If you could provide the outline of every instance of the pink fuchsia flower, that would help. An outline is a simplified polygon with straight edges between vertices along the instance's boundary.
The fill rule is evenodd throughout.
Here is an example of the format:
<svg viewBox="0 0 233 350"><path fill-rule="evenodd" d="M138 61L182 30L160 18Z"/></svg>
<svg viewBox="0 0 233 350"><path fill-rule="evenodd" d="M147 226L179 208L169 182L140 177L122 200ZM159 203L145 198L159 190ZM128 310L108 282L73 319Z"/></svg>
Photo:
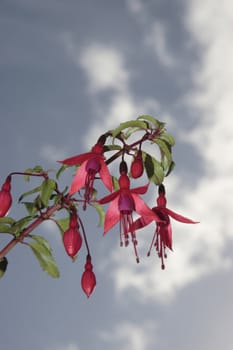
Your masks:
<svg viewBox="0 0 233 350"><path fill-rule="evenodd" d="M170 217L180 222L188 224L194 224L199 223L187 218L167 208L166 205L165 188L162 183L159 187L159 195L157 199L157 206L152 208L152 211L157 214L157 215L161 220L161 222L156 221L156 229L154 233L150 248L147 255L150 256L151 250L154 245L156 250L161 261L161 268L165 269L164 258L167 258L166 248L172 249L172 229L170 221ZM134 229L136 230L144 227L152 222L151 218L147 217L141 217L136 220L133 224Z"/></svg>
<svg viewBox="0 0 233 350"><path fill-rule="evenodd" d="M133 226L133 219L132 215L134 211L135 212L142 216L147 218L146 220L150 221L154 220L157 221L161 221L158 215L151 210L144 202L140 197L139 194L143 194L147 192L148 185L136 188L130 189L130 180L126 173L122 172L119 179L119 183L120 189L109 195L99 200L99 204L105 204L111 202L108 209L106 213L104 225L104 234L112 228L119 220L120 224L120 245L123 246L123 240L126 247L129 243L129 233L131 237L137 262L139 262L139 257L137 251L137 244L138 244L134 227Z"/></svg>
<svg viewBox="0 0 233 350"><path fill-rule="evenodd" d="M96 285L96 278L94 272L91 270L93 270L93 266L91 262L91 256L89 255L87 255L86 259L85 270L82 275L81 281L81 285L84 292L88 298L89 298L93 291Z"/></svg>
<svg viewBox="0 0 233 350"><path fill-rule="evenodd" d="M91 152L85 153L60 161L60 163L72 166L73 165L80 165L73 179L69 193L71 195L78 191L84 187L85 188L84 199L85 199L84 206L84 210L86 207L86 203L89 203L93 193L93 187L95 178L97 173L99 173L101 179L107 189L111 192L113 191L113 186L112 179L107 166L105 162L105 158L103 155L104 148L102 142L97 142L92 148Z"/></svg>
<svg viewBox="0 0 233 350"><path fill-rule="evenodd" d="M8 213L10 208L12 204L11 188L11 176L8 176L5 181L1 188L0 195L0 217L4 217Z"/></svg>

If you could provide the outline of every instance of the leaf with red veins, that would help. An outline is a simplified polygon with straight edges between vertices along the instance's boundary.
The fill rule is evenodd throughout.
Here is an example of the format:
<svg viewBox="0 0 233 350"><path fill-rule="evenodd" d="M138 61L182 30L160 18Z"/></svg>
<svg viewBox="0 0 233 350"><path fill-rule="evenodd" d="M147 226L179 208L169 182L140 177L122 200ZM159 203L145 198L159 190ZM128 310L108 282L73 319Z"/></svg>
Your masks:
<svg viewBox="0 0 233 350"><path fill-rule="evenodd" d="M104 229L104 235L108 231L114 226L115 226L120 219L120 212L118 206L118 200L119 198L115 196L115 197L110 204L105 216Z"/></svg>
<svg viewBox="0 0 233 350"><path fill-rule="evenodd" d="M78 191L83 187L85 186L86 174L87 174L86 169L87 160L83 162L83 163L79 168L76 173L72 181L71 186L69 193L71 195Z"/></svg>
<svg viewBox="0 0 233 350"><path fill-rule="evenodd" d="M189 224L195 224L200 222L194 221L179 214L174 212L171 210L165 207L156 207L153 209L156 209L161 212L163 213L163 212L167 214L177 221Z"/></svg>
<svg viewBox="0 0 233 350"><path fill-rule="evenodd" d="M82 163L86 160L88 160L93 157L95 157L95 153L94 155L93 152L88 152L75 156L71 157L61 161L57 161L60 163L68 165L78 165Z"/></svg>
<svg viewBox="0 0 233 350"><path fill-rule="evenodd" d="M100 160L100 165L101 165L99 173L102 180L102 181L108 190L111 192L113 191L113 184L111 176L108 168L104 160L104 158L103 158L101 159Z"/></svg>

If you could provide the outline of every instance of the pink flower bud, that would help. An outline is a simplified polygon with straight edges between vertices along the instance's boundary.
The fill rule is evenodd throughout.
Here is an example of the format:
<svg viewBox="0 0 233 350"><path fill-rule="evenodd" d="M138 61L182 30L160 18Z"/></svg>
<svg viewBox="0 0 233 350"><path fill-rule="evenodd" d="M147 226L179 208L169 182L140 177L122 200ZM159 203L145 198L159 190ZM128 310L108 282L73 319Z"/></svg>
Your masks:
<svg viewBox="0 0 233 350"><path fill-rule="evenodd" d="M8 176L5 182L2 186L0 193L0 217L4 217L8 212L11 206L12 202L12 197L10 192L11 188L11 176Z"/></svg>
<svg viewBox="0 0 233 350"><path fill-rule="evenodd" d="M64 232L63 239L64 246L66 251L68 255L72 258L76 256L82 245L82 238L80 233L78 229L77 215L76 210L72 212L68 230Z"/></svg>
<svg viewBox="0 0 233 350"><path fill-rule="evenodd" d="M144 169L142 158L142 152L139 150L136 157L134 159L132 163L131 162L131 167L130 171L133 178L138 178L142 176Z"/></svg>
<svg viewBox="0 0 233 350"><path fill-rule="evenodd" d="M85 267L85 271L83 273L81 280L81 285L84 292L87 296L89 298L93 291L96 285L96 278L94 273L92 270L93 267L91 263L91 259L90 255L87 255Z"/></svg>

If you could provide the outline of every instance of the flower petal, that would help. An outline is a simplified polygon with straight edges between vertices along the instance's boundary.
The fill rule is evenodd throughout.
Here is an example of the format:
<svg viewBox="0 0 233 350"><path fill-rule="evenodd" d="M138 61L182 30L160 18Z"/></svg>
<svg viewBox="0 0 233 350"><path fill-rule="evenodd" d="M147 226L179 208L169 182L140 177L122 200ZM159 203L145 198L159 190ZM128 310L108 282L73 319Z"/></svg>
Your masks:
<svg viewBox="0 0 233 350"><path fill-rule="evenodd" d="M132 193L139 194L145 194L147 191L149 184L139 187L130 189L131 194Z"/></svg>
<svg viewBox="0 0 233 350"><path fill-rule="evenodd" d="M131 194L134 200L135 204L135 210L138 214L142 216L144 221L146 224L146 225L153 221L153 220L157 222L163 222L156 213L152 211L152 209L148 207L142 199L136 194L131 192Z"/></svg>
<svg viewBox="0 0 233 350"><path fill-rule="evenodd" d="M110 204L105 216L104 229L104 234L112 228L120 219L120 212L118 206L118 197L116 197Z"/></svg>
<svg viewBox="0 0 233 350"><path fill-rule="evenodd" d="M119 190L116 191L104 197L99 200L98 201L99 204L105 204L113 200L118 196L119 196L120 192Z"/></svg>
<svg viewBox="0 0 233 350"><path fill-rule="evenodd" d="M92 152L88 152L79 155L68 158L61 161L57 161L60 163L68 165L78 165L83 163L84 161L97 156Z"/></svg>
<svg viewBox="0 0 233 350"><path fill-rule="evenodd" d="M195 224L200 222L194 221L179 214L174 212L171 210L165 207L158 207L158 208L160 211L165 213L172 217L174 219L181 222L189 224Z"/></svg>
<svg viewBox="0 0 233 350"><path fill-rule="evenodd" d="M113 190L113 185L111 176L108 168L104 160L105 159L100 159L101 168L100 169L99 173L102 180L104 184L111 193Z"/></svg>
<svg viewBox="0 0 233 350"><path fill-rule="evenodd" d="M75 176L74 176L69 193L71 195L78 191L83 187L85 186L86 175L87 175L86 169L86 165L87 161L84 161L83 163L78 169Z"/></svg>

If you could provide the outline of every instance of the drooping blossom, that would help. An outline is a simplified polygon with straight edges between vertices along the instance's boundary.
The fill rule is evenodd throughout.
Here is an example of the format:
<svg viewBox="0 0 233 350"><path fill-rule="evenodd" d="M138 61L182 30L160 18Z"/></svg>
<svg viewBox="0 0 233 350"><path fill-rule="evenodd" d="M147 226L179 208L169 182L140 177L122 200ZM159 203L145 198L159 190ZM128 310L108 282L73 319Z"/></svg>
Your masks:
<svg viewBox="0 0 233 350"><path fill-rule="evenodd" d="M187 218L167 208L166 205L165 188L162 183L159 187L159 195L157 199L157 206L152 208L152 210L161 220L161 222L156 221L156 227L151 244L149 250L147 254L149 256L151 252L152 247L154 246L156 250L161 261L161 269L165 269L164 258L167 258L166 248L172 249L172 229L170 219L170 217L180 222L188 224L194 224L199 223ZM142 228L151 223L154 220L149 217L142 216L136 220L133 224L135 230Z"/></svg>
<svg viewBox="0 0 233 350"><path fill-rule="evenodd" d="M77 215L76 210L73 210L71 214L69 226L68 230L65 231L63 235L63 243L66 251L68 255L72 258L76 256L80 249L82 245L82 237L79 231L79 227L77 219Z"/></svg>
<svg viewBox="0 0 233 350"><path fill-rule="evenodd" d="M130 171L133 178L138 178L142 176L144 169L142 157L142 151L140 150L138 150L137 154L133 160L131 164Z"/></svg>
<svg viewBox="0 0 233 350"><path fill-rule="evenodd" d="M119 190L116 191L106 196L99 200L99 204L105 204L111 202L105 216L104 229L104 235L108 231L115 225L120 221L120 245L123 246L123 244L128 247L129 241L129 233L131 237L137 262L139 262L139 258L137 250L137 244L138 244L135 231L133 227L133 212L135 212L142 216L148 218L145 220L150 220L161 221L158 215L151 210L144 202L140 197L139 194L143 194L147 192L148 185L130 189L130 180L127 174L127 171L121 171L121 174L119 178Z"/></svg>
<svg viewBox="0 0 233 350"><path fill-rule="evenodd" d="M10 208L12 203L11 188L11 176L8 176L5 181L1 188L0 195L0 217L4 217L8 212Z"/></svg>
<svg viewBox="0 0 233 350"><path fill-rule="evenodd" d="M105 162L105 158L103 155L104 149L102 141L99 141L92 147L91 152L84 153L58 162L67 165L80 165L73 179L69 193L71 195L78 191L82 188L85 188L84 199L84 210L86 207L86 203L88 203L92 197L93 193L93 187L96 176L99 173L101 179L107 189L111 192L113 191L113 185L111 176L108 168Z"/></svg>
<svg viewBox="0 0 233 350"><path fill-rule="evenodd" d="M94 272L91 270L93 270L93 266L91 262L91 256L89 255L87 255L86 259L85 270L82 275L81 281L81 285L84 292L87 296L89 298L93 291L96 285L96 278Z"/></svg>

